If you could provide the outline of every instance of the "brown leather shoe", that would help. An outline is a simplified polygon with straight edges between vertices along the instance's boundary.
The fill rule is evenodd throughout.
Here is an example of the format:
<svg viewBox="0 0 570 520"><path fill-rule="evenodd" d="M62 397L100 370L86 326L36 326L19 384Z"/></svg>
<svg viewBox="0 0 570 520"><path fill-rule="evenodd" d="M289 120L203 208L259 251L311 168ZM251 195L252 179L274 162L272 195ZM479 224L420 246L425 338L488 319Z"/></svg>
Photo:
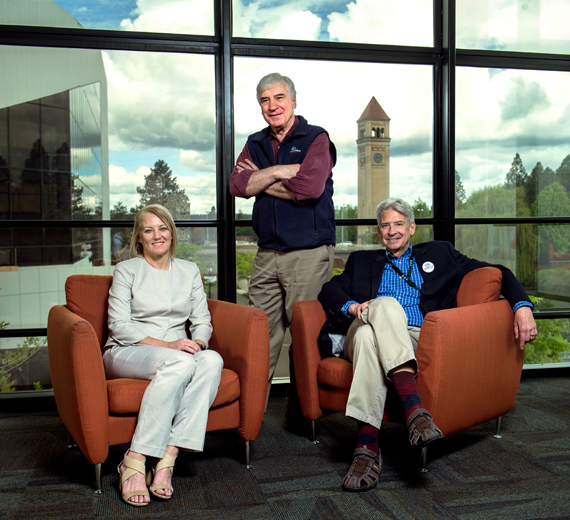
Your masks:
<svg viewBox="0 0 570 520"><path fill-rule="evenodd" d="M343 482L342 488L347 491L354 492L366 491L373 488L377 484L381 470L382 459L380 455L369 449L362 447L356 449L353 454L354 458L353 462Z"/></svg>
<svg viewBox="0 0 570 520"><path fill-rule="evenodd" d="M433 441L444 437L442 433L434 423L432 418L428 411L424 409L416 409L410 416L407 421L410 444L414 446L416 445L422 447Z"/></svg>

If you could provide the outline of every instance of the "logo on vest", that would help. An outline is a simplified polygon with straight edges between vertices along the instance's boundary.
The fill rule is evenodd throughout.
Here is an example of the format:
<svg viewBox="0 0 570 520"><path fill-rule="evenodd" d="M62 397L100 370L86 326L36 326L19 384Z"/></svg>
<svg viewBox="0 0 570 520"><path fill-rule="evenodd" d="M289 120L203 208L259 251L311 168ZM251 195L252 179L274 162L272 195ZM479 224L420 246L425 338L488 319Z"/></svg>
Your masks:
<svg viewBox="0 0 570 520"><path fill-rule="evenodd" d="M434 264L432 262L428 261L427 261L423 263L422 268L424 272L429 273L433 272L435 268Z"/></svg>
<svg viewBox="0 0 570 520"><path fill-rule="evenodd" d="M300 151L296 146L292 146L292 147L289 153L291 154L292 153L301 153L301 149Z"/></svg>

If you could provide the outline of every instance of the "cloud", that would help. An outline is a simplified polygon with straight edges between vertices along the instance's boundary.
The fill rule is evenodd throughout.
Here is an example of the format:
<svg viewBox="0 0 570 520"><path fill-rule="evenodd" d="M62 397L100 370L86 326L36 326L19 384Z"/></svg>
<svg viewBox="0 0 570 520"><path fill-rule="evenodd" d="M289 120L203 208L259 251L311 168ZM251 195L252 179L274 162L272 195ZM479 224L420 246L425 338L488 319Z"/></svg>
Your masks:
<svg viewBox="0 0 570 520"><path fill-rule="evenodd" d="M137 0L137 7L132 18L125 18L120 24L120 28L124 30L135 31L166 32L189 34L213 34L214 30L213 11L213 3L202 0Z"/></svg>
<svg viewBox="0 0 570 520"><path fill-rule="evenodd" d="M432 0L415 0L412 9L409 2L389 0L356 0L347 4L344 12L334 12L329 15L328 31L332 40L347 42L369 43L414 46L433 46L433 13Z"/></svg>
<svg viewBox="0 0 570 520"><path fill-rule="evenodd" d="M551 107L551 102L545 88L536 81L527 80L520 76L518 76L511 79L505 94L504 98L496 100L501 111L501 116L504 121L509 121L515 119L525 119L530 113L541 109L545 109Z"/></svg>
<svg viewBox="0 0 570 520"><path fill-rule="evenodd" d="M117 138L124 147L132 149L163 148L178 148L205 151L213 149L215 145L215 120L214 61L213 56L167 54L163 53L134 53L114 51L104 53L104 58L108 83L109 113L109 133L112 138Z"/></svg>
<svg viewBox="0 0 570 520"><path fill-rule="evenodd" d="M150 174L150 168L143 166L137 168L136 171L129 171L121 166L110 164L109 166L110 204L111 208L120 201L128 207L138 205L140 198L136 188L144 185L144 176Z"/></svg>

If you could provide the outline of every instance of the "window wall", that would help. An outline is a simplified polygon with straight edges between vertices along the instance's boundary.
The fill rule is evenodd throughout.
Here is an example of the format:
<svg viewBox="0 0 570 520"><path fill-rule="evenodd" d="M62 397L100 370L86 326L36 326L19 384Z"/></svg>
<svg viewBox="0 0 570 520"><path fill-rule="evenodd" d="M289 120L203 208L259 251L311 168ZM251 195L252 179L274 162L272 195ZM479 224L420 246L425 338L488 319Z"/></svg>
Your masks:
<svg viewBox="0 0 570 520"><path fill-rule="evenodd" d="M246 0L128 0L111 4L105 0L4 0L0 7L0 68L3 72L0 105L0 357L17 360L18 367L0 372L0 385L4 390L50 388L39 368L46 359L43 340L49 307L65 301L63 282L70 273L112 274L115 264L125 259L133 217L140 206L157 201L171 209L181 236L177 256L199 264L209 297L245 303L257 239L250 222L253 200L233 199L228 192L229 175L248 135L265 126L254 92L261 76L276 70L291 77L297 86L297 113L327 130L339 154L333 171L337 228L336 268L339 272L351 251L378 246L373 207L385 196L401 196L413 205L419 225L415 240L450 240L465 254L511 267L535 302L542 343L528 348L528 364L565 363L570 349L570 273L570 201L570 159L567 92L570 80L568 8L562 0L519 1L415 0L408 2L369 0L252 1Z"/></svg>

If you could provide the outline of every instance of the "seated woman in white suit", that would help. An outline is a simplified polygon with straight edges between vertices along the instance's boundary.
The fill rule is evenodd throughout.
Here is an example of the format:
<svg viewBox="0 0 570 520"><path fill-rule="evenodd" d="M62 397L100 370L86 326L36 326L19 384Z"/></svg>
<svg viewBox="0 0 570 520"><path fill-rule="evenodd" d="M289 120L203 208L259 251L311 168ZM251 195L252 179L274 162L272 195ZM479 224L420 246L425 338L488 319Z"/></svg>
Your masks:
<svg viewBox="0 0 570 520"><path fill-rule="evenodd" d="M123 500L132 506L147 506L150 500L147 484L155 497L169 500L173 492L171 481L174 463L180 449L195 451L203 451L208 413L217 393L223 364L222 358L214 351L207 350L212 331L211 321L200 272L196 264L175 258L178 242L176 229L169 211L160 205L151 205L140 210L136 217L130 247L130 259L117 264L109 297L109 335L103 356L107 378L130 378L151 380L142 400L137 425L130 448L119 467L120 485ZM145 483L145 463L147 456L159 461L155 464L150 464ZM185 326L188 320L191 339L187 337Z"/></svg>

